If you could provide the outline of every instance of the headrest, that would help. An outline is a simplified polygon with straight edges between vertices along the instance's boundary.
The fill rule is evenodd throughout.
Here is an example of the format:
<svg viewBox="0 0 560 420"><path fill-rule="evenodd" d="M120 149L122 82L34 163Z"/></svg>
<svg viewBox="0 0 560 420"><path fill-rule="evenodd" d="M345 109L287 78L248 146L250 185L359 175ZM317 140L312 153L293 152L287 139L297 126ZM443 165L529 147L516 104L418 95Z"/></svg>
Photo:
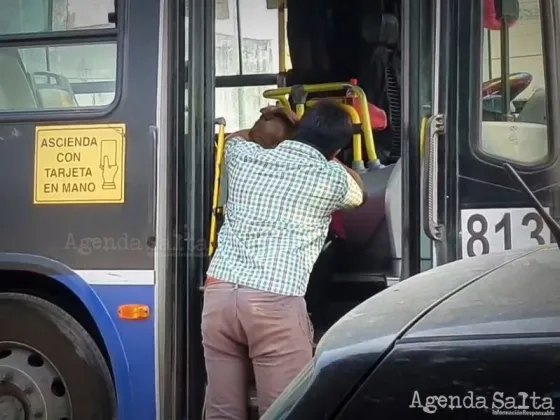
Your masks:
<svg viewBox="0 0 560 420"><path fill-rule="evenodd" d="M384 45L388 47L393 47L397 45L399 40L400 34L399 22L396 16L391 14L368 14L363 18L361 31L363 39L368 43Z"/></svg>
<svg viewBox="0 0 560 420"><path fill-rule="evenodd" d="M385 111L368 102L368 108L372 129L376 131L381 131L386 129L388 121L387 115ZM362 115L362 111L360 103L357 98L353 98L352 105L360 115Z"/></svg>
<svg viewBox="0 0 560 420"><path fill-rule="evenodd" d="M518 0L484 0L484 28L490 30L500 30L502 25L501 18L502 16L506 17L509 23L508 26L511 27L515 24L519 17L519 4Z"/></svg>

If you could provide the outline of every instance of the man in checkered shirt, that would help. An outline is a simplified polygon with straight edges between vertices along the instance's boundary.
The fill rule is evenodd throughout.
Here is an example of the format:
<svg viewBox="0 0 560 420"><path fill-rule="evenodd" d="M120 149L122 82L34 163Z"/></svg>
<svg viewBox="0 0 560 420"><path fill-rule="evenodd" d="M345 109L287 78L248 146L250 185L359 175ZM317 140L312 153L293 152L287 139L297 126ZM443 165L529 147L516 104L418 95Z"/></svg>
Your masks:
<svg viewBox="0 0 560 420"><path fill-rule="evenodd" d="M351 142L354 129L349 117L334 103L324 100L305 113L292 140L285 140L275 148L267 149L239 134L231 136L226 143L225 162L228 179L228 196L216 251L208 269L202 320L202 333L208 378L206 419L243 420L247 417L247 396L251 361L256 381L259 412L261 416L312 357L313 334L304 298L310 274L325 242L332 213L336 210L357 207L363 204L365 195L359 176L334 158L339 151Z"/></svg>

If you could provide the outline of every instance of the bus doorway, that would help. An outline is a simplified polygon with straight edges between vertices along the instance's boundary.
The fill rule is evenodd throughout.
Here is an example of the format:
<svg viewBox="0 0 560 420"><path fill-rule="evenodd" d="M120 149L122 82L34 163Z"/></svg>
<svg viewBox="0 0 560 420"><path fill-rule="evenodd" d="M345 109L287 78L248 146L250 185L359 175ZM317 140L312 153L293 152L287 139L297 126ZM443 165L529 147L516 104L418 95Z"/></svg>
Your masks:
<svg viewBox="0 0 560 420"><path fill-rule="evenodd" d="M161 134L167 136L169 149L159 155L173 157L159 168L160 185L171 185L178 202L160 188L161 211L169 215L168 221L158 219L161 238L171 237L195 252L182 253L181 259L161 260L160 303L175 302L167 306L160 331L173 331L172 340L162 340L161 366L176 376L162 379L167 387L159 391L173 396L172 384L182 383L188 391L189 411L193 416L200 405L203 377L199 338L200 295L207 255L215 133L214 117L225 117L228 133L251 125L262 106L279 101L300 110L325 94L351 102L365 92L366 104L358 107L364 145L361 153L369 167L364 176L373 178L386 169L391 174L400 166L400 185L393 190L387 176L379 193L384 211L384 238L376 231L364 241L353 245L336 238L329 261L337 264L322 270L320 295L311 316L318 327L326 329L352 307L388 286L391 280L402 280L434 264L440 265L462 257L492 252L480 235L485 222L472 218L468 210L501 209L501 216L492 227L496 233L515 232L517 239L528 233L528 239L505 241L504 249L542 244L531 229L540 223L523 212L515 228L499 225L503 218L531 205L499 168L504 161L517 165L525 179L554 209L551 176L555 166L554 145L529 163L524 149L529 133L552 131L556 115L547 108L547 121L524 121L520 114L531 101L510 88L524 86L537 92L541 87L538 83L556 83L547 68L551 61L539 18L547 4L540 2L528 13L522 0L514 9L497 8L497 2L478 1L468 7L459 1L379 2L379 9L345 14L316 9L318 17L324 12L323 20L310 15L296 17L298 12L281 2L270 9L265 2L222 2L220 15L207 3L191 0L188 11L188 41L178 41L182 23L174 23L175 53L182 57L181 42L187 42L188 88L184 99L176 88L160 111ZM184 82L184 63L180 61L160 83L162 87ZM291 50L300 41L314 52L311 56L290 50L290 61L278 50L286 40ZM542 44L544 49L527 52L538 43L522 44L524 35L512 36L519 26ZM369 103L385 115L385 125L371 126L375 114L364 115ZM380 70L375 80L382 86L367 87L367 66ZM527 54L541 59L541 70L523 68ZM492 50L488 59L492 66L492 75L481 73L480 61L486 57L485 48ZM303 39L310 32L298 27L298 21L313 21L310 39ZM368 117L375 148L365 146ZM359 54L349 48L358 37L363 46ZM332 61L337 66L310 75L309 69L321 69ZM301 56L318 60L319 65L300 63ZM509 107L490 109L493 102L504 103L504 96ZM347 153L348 164L359 160L351 149ZM543 74L529 81L518 73ZM177 121L165 119L166 112L176 112ZM177 56L161 56L160 60L175 63ZM186 317L186 328L176 317L178 313ZM179 122L187 104L187 122ZM186 367L179 358L183 351L187 356ZM510 132L525 132L512 140ZM499 89L505 79L510 90ZM337 22L328 21L327 16L338 16ZM288 15L286 28L279 22ZM506 143L515 142L514 153ZM540 95L526 94L536 100ZM376 258L386 252L381 262ZM487 42L482 41L486 29Z"/></svg>
<svg viewBox="0 0 560 420"><path fill-rule="evenodd" d="M238 60L234 66L226 59L225 21L216 20L216 115L225 115L229 132L251 125L261 107L277 101L301 113L318 99L326 96L353 106L362 129L361 137L342 154L342 161L360 171L371 199L365 208L343 215L344 238L334 235L330 246L316 265L308 290L310 311L318 330L322 331L353 306L382 289L423 269L490 252L549 243L551 235L525 198L513 192L514 186L500 166L504 160L522 168L526 179L546 203L551 203L550 178L555 162L546 137L544 59L542 41L539 4L520 1L479 1L468 26L456 20L454 5L430 1L419 2L415 9L424 26L418 29L403 14L401 2L387 1L348 8L340 2L318 5L309 0L290 5L282 2L266 6L240 0L235 11L239 24L232 27L231 45L236 45ZM478 56L485 64L482 73L470 64L470 72L463 71L472 49L454 42L451 33L460 41L480 44ZM279 88L252 86L263 82L272 65L284 70L275 78ZM493 222L493 236L484 238L486 212L504 215ZM258 13L263 26L244 24L244 17ZM491 157L476 146L478 137L495 156ZM530 155L527 138L537 138L532 144L541 155ZM488 108L501 101L510 104L505 111ZM505 234L502 248L495 248L500 234ZM530 53L535 59L529 64L524 57ZM459 80L466 72L473 80ZM511 150L504 143L518 142ZM533 163L520 164L521 160L531 158ZM251 115L247 103L255 104ZM528 45L525 34L534 40Z"/></svg>

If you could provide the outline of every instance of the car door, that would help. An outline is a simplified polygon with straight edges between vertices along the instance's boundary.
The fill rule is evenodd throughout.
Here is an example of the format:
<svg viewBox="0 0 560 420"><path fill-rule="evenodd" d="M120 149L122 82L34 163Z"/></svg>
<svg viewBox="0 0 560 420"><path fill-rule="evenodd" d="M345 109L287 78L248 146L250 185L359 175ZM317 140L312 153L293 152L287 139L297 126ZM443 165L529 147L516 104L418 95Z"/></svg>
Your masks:
<svg viewBox="0 0 560 420"><path fill-rule="evenodd" d="M556 355L560 344L557 337L547 336L537 338L513 337L502 339L489 337L485 338L443 341L437 339L425 341L406 340L395 348L350 399L335 419L340 420L358 420L371 418L371 413L380 413L383 419L416 419L428 415L435 418L490 419L498 416L544 416L552 418L557 414L560 402L557 397L560 384L557 375L560 368Z"/></svg>

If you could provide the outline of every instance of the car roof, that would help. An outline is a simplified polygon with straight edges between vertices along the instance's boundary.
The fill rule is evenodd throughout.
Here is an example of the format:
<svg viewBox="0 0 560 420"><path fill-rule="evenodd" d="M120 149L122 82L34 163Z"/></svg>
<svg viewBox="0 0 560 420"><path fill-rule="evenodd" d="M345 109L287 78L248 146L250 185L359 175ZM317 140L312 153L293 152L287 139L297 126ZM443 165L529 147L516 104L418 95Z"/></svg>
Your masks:
<svg viewBox="0 0 560 420"><path fill-rule="evenodd" d="M463 289L449 297L435 307L408 329L402 340L437 339L471 336L502 336L516 334L527 334L534 335L560 333L560 253L557 246L541 247L534 252L525 255L487 274Z"/></svg>
<svg viewBox="0 0 560 420"><path fill-rule="evenodd" d="M494 303L499 297L497 289L507 286L507 278L520 286L510 288L508 297L504 299L504 305L515 305L525 301L522 296L525 288L530 287L528 282L523 282L522 276L538 277L537 273L550 279L539 283L539 287L545 287L549 295L544 294L532 296L530 305L548 302L554 282L553 272L559 268L560 256L558 249L554 246L503 252L458 261L435 268L410 278L395 285L374 296L356 307L340 319L322 338L315 353L319 356L327 352L359 353L363 351L378 352L380 356L400 338L416 339L434 336L436 329L457 327L465 324L461 319L476 320L475 316L492 318L500 313ZM474 294L463 294L483 279L492 275L490 287L476 288ZM469 299L481 299L480 292L488 295L476 305L476 310L469 310ZM443 306L442 312L435 310L455 295L450 306ZM449 312L458 307L462 307L462 314L451 316ZM530 303L521 305L528 308ZM521 266L526 268L520 272Z"/></svg>

